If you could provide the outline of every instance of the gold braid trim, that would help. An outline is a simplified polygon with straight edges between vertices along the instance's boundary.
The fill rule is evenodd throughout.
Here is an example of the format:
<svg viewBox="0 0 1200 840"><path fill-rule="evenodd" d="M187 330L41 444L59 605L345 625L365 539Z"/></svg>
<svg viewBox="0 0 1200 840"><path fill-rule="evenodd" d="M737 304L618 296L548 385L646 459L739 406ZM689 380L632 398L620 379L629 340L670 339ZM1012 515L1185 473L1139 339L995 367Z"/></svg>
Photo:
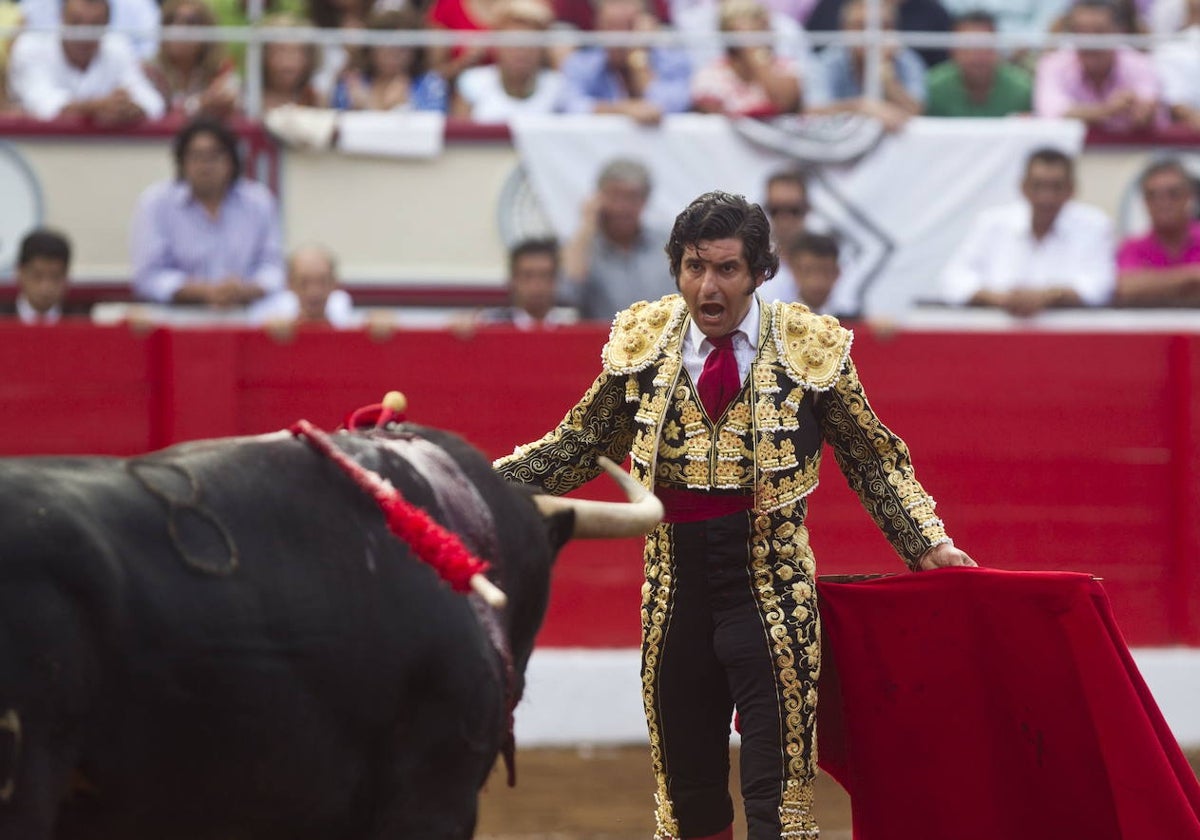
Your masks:
<svg viewBox="0 0 1200 840"><path fill-rule="evenodd" d="M827 315L818 316L802 304L775 302L770 307L776 350L783 366L793 381L813 391L826 391L833 387L849 357L854 334L840 325L835 317Z"/></svg>
<svg viewBox="0 0 1200 840"><path fill-rule="evenodd" d="M655 301L640 301L615 316L609 339L602 351L602 362L606 371L615 374L632 374L640 372L661 357L687 311L687 307L679 294L672 294Z"/></svg>
<svg viewBox="0 0 1200 840"><path fill-rule="evenodd" d="M629 453L634 434L633 407L625 401L626 390L623 378L601 373L578 403L571 409L557 427L535 442L517 446L513 454L496 460L492 466L505 480L536 486L555 496L570 492L598 475L601 469L597 463L597 456L603 454L619 464Z"/></svg>
<svg viewBox="0 0 1200 840"><path fill-rule="evenodd" d="M935 503L916 479L907 446L878 419L868 402L852 362L848 360L835 388L822 396L816 407L823 434L832 446L838 463L848 482L874 520L909 567L913 567L924 552L935 545L949 541L942 522L935 514Z"/></svg>
<svg viewBox="0 0 1200 840"><path fill-rule="evenodd" d="M776 668L778 696L780 700L786 770L779 811L782 837L815 838L820 834L812 812L813 784L817 770L815 727L817 703L816 687L820 669L820 636L815 583L815 565L805 527L795 524L804 520L803 506L785 508L774 516L759 513L754 519L751 541L751 576Z"/></svg>
<svg viewBox="0 0 1200 840"><path fill-rule="evenodd" d="M679 830L668 791L666 771L662 750L659 699L655 691L663 641L669 624L674 592L674 571L671 526L661 522L646 538L644 553L645 579L642 590L642 690L645 714L649 735L652 770L655 778L656 826L655 840L674 840L679 837Z"/></svg>

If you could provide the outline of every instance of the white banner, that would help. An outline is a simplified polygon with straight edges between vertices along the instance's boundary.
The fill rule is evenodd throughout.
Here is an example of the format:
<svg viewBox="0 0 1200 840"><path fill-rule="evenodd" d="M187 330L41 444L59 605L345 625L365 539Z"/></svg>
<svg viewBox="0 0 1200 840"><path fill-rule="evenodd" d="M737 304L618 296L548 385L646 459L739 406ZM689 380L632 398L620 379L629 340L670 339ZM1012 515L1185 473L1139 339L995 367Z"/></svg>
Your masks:
<svg viewBox="0 0 1200 840"><path fill-rule="evenodd" d="M897 134L884 135L874 121L856 117L816 120L794 119L775 124L728 120L718 116L690 114L667 117L659 127L642 127L621 116L523 117L510 125L527 176L553 230L563 240L575 230L583 201L592 193L599 168L615 157L631 157L646 163L655 179L646 217L655 224L669 228L678 212L702 192L719 188L762 202L767 176L790 164L811 167L809 226L837 233L843 245L843 274L835 292L834 311L861 311L873 315L897 314L918 300L935 299L937 276L979 210L1017 198L1025 159L1032 150L1047 145L1076 156L1083 147L1084 128L1076 121L1022 118L986 119L913 119Z"/></svg>

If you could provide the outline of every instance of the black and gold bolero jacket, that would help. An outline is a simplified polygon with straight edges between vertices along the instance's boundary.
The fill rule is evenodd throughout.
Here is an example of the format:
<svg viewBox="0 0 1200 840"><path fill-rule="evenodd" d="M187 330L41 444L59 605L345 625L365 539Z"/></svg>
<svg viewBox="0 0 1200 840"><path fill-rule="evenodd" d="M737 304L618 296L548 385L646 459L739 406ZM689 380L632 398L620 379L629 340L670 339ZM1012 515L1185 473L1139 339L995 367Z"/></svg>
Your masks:
<svg viewBox="0 0 1200 840"><path fill-rule="evenodd" d="M742 392L718 421L707 418L682 363L682 341L690 319L684 300L677 294L639 303L618 314L602 353L603 371L555 430L494 463L506 479L538 486L553 494L567 493L599 474L597 456L606 455L618 463L631 456L631 475L652 491L656 485L715 492L753 492L755 513L803 523L807 496L817 487L822 443L828 441L845 476L881 529L910 567L929 547L948 541L934 503L915 478L906 445L878 420L866 399L849 355L853 335L830 316L817 316L801 304L761 303L759 348Z"/></svg>

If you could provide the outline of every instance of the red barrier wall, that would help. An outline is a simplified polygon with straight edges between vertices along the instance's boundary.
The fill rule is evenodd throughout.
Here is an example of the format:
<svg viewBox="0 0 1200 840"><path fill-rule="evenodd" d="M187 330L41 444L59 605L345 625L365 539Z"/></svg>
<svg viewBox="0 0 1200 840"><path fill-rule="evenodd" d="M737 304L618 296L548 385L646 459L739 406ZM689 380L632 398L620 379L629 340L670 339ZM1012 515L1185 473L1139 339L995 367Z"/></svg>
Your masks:
<svg viewBox="0 0 1200 840"><path fill-rule="evenodd" d="M985 565L1009 569L1086 571L1101 576L1131 645L1200 644L1200 336L1160 334L905 334L881 341L861 330L854 355L875 409L910 444L922 483L942 502L939 509L959 543ZM158 330L148 335L82 324L40 330L0 323L0 450L3 454L66 453L132 454L187 439L278 430L301 417L331 428L353 407L376 401L389 388L407 392L412 420L456 430L494 457L544 432L561 417L594 376L606 329L586 325L537 336L490 328L465 339L443 332L408 332L378 343L362 333L306 332L284 345L256 331ZM630 646L637 644L641 559L637 540L617 544L572 544L560 559L543 645ZM812 507L813 542L822 573L900 571L900 563L846 488L830 456ZM611 489L597 485L589 494L611 497Z"/></svg>

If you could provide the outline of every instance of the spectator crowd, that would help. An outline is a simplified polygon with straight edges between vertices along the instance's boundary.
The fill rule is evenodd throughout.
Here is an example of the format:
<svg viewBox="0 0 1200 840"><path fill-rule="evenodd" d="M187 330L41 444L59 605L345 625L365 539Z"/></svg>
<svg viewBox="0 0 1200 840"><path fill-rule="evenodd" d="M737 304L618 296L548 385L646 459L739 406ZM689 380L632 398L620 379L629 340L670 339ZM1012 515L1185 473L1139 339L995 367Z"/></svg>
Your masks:
<svg viewBox="0 0 1200 840"><path fill-rule="evenodd" d="M840 30L852 36L868 27L866 0L380 0L267 0L268 14L255 25L298 32L294 40L271 40L261 47L261 107L267 111L287 104L338 110L428 110L485 123L502 123L522 113L623 113L650 125L666 114L690 110L739 116L866 112L895 127L914 114L953 117L1022 114L1072 116L1112 132L1151 130L1178 124L1200 130L1200 0L883 0L881 25L884 32L877 97L866 97L867 51L860 41L836 42L814 51L807 33ZM161 29L246 25L244 3L219 0L95 0L0 0L0 26L16 26L18 34L0 49L0 76L6 77L1 107L42 119L77 115L110 126L176 113L224 117L244 109L245 44L163 37ZM386 33L450 30L465 35L459 44L346 46L304 39L302 31L313 27ZM1092 36L1162 34L1152 48L1089 45L1003 51L985 36L999 32L1037 37L1051 32ZM613 34L674 30L687 37L676 46L534 46L536 35L565 28ZM916 31L977 36L949 50L907 48L895 34ZM483 48L466 37L479 32L529 33L533 42ZM109 28L101 38L68 37L55 30L58 24ZM758 34L752 45L716 37Z"/></svg>

